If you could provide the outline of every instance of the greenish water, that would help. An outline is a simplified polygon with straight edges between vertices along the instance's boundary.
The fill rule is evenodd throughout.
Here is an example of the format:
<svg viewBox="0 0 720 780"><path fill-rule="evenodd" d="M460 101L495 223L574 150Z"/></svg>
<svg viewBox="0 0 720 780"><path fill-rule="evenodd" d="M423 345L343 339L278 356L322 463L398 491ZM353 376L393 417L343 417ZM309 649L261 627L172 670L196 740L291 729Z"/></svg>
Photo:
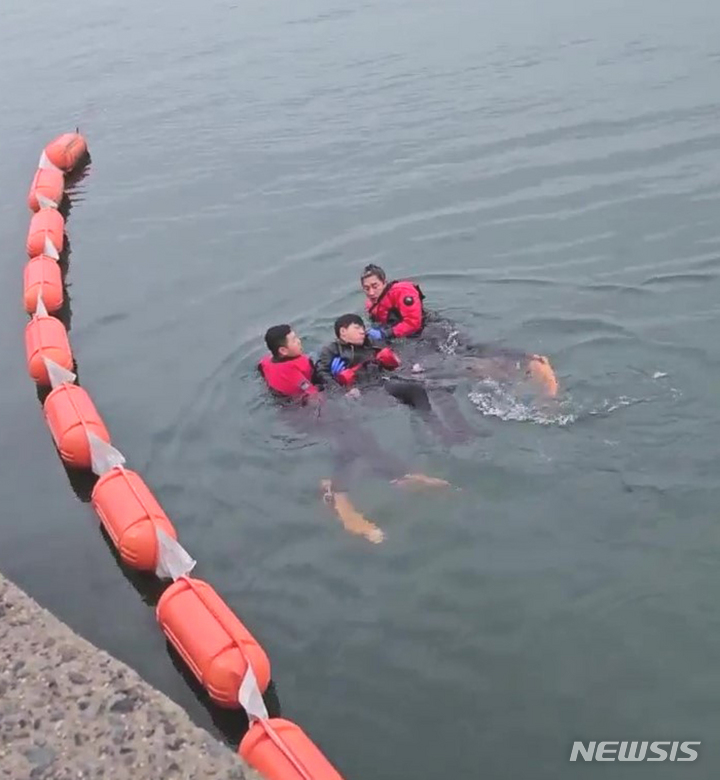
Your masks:
<svg viewBox="0 0 720 780"><path fill-rule="evenodd" d="M80 632L126 661L191 712L235 740L243 725L208 709L175 668L155 623L150 588L126 576L109 553L89 505L78 501L49 439L24 363L21 295L27 188L43 143L78 123L90 140L93 164L74 192L69 220L71 336L81 375L130 465L142 473L173 520L199 568L262 642L271 657L281 711L308 731L348 779L515 778L716 776L719 766L718 499L720 256L719 5L709 1L506 3L424 0L385 3L314 0L301 5L231 2L127 4L98 0L64 4L6 2L0 27L1 321L0 568ZM295 438L264 395L254 371L267 325L290 320L314 350L327 340L335 315L362 307L357 273L370 260L420 281L430 303L475 336L550 355L564 387L560 407L548 413L480 393L459 398L466 415L489 434L462 448L446 450L422 433L406 409L357 410L384 444L414 451L413 465L452 480L462 491L434 495L401 493L368 477L353 489L357 503L386 529L386 543L373 548L342 533L318 501L317 480L328 471L328 451ZM567 763L572 740L703 740L698 763L598 767Z"/></svg>

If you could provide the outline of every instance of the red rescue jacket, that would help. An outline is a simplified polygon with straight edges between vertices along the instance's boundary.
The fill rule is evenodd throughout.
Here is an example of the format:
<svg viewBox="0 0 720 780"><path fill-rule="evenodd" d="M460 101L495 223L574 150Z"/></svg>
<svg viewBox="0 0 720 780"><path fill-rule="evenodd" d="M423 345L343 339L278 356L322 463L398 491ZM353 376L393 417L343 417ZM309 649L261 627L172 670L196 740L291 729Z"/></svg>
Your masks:
<svg viewBox="0 0 720 780"><path fill-rule="evenodd" d="M258 367L269 388L282 396L300 399L319 393L319 388L315 383L315 368L308 355L301 355L295 358L285 359L275 359L272 355L268 355L260 361Z"/></svg>
<svg viewBox="0 0 720 780"><path fill-rule="evenodd" d="M365 303L367 312L372 321L391 326L391 335L398 338L407 337L419 333L424 325L424 311L422 302L425 297L419 286L410 281L390 281L376 303L372 303L369 299Z"/></svg>

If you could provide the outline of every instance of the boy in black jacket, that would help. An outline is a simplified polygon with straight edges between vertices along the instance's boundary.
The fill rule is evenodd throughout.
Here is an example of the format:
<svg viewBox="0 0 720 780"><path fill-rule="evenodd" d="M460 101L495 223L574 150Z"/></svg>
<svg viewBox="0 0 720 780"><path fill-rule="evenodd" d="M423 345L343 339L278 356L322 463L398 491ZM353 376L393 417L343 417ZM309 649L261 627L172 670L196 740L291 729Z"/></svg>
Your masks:
<svg viewBox="0 0 720 780"><path fill-rule="evenodd" d="M426 390L417 382L387 378L387 374L399 367L400 361L396 354L388 347L381 343L371 340L367 335L362 318L355 314L344 314L336 320L334 326L336 339L321 350L317 363L317 371L325 381L326 387L334 382L349 389L354 396L359 394L358 386L382 383L385 390L399 401L425 412L431 412L431 406Z"/></svg>

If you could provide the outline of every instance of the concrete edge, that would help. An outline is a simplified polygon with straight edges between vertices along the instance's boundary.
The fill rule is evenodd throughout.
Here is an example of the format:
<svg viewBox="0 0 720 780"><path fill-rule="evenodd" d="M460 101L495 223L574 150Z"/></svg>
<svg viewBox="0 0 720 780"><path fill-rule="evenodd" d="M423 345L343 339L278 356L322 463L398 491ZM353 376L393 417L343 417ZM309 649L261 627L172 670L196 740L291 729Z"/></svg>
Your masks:
<svg viewBox="0 0 720 780"><path fill-rule="evenodd" d="M0 777L15 780L77 780L112 778L116 780L154 778L191 780L216 777L225 780L262 780L233 752L191 721L185 711L150 685L131 668L85 640L0 574Z"/></svg>

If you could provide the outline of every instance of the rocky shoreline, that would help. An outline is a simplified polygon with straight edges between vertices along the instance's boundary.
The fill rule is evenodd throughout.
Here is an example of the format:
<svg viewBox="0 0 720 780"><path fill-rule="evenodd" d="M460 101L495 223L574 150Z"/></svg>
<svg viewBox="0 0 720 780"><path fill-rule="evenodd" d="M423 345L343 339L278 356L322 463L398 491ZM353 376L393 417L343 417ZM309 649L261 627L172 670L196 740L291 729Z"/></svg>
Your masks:
<svg viewBox="0 0 720 780"><path fill-rule="evenodd" d="M124 664L83 639L0 574L0 777L15 780L126 780L221 778L225 780L260 780L237 755L192 722L183 710Z"/></svg>

